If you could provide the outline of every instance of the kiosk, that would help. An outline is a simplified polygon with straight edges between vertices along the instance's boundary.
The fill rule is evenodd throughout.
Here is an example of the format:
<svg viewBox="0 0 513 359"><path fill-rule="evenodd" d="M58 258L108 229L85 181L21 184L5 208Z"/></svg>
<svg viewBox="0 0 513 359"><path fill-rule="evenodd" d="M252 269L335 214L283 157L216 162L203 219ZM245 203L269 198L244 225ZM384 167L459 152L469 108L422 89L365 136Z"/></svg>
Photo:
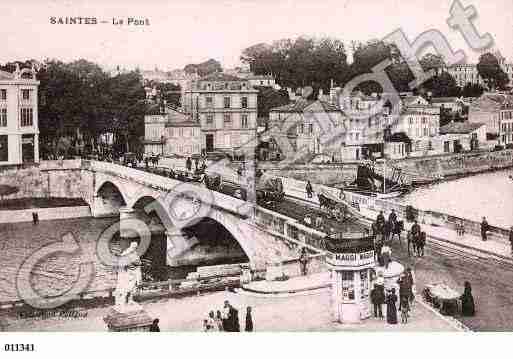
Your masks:
<svg viewBox="0 0 513 359"><path fill-rule="evenodd" d="M369 318L371 314L370 292L371 288L371 274L375 265L374 258L374 245L372 237L367 234L361 233L344 233L337 238L331 238L326 241L327 257L327 262L331 270L332 307L335 320L341 323L357 323L364 319Z"/></svg>

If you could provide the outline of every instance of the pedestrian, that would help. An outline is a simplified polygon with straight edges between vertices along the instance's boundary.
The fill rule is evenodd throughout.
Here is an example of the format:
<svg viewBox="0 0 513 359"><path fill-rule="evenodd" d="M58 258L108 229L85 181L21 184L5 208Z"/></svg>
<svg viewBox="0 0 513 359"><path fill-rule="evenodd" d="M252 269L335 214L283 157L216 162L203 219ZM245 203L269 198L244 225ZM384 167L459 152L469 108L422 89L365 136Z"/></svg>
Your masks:
<svg viewBox="0 0 513 359"><path fill-rule="evenodd" d="M34 225L38 224L39 221L38 214L37 212L33 212L32 214L33 222Z"/></svg>
<svg viewBox="0 0 513 359"><path fill-rule="evenodd" d="M306 186L306 190L308 198L312 198L313 190L313 188L309 180L308 179Z"/></svg>
<svg viewBox="0 0 513 359"><path fill-rule="evenodd" d="M397 300L397 296L395 293L395 288L393 288L388 292L390 293L386 296L387 312L386 314L387 318L387 323L390 324L397 324L397 309L396 304Z"/></svg>
<svg viewBox="0 0 513 359"><path fill-rule="evenodd" d="M195 166L195 170L198 171L199 169L199 161L198 157L195 157L194 160Z"/></svg>
<svg viewBox="0 0 513 359"><path fill-rule="evenodd" d="M422 231L420 235L420 237L417 243L417 253L419 257L423 257L424 255L424 249L426 242L426 232Z"/></svg>
<svg viewBox="0 0 513 359"><path fill-rule="evenodd" d="M215 315L214 311L210 311L207 320L208 321L209 331L218 331L218 328L215 321Z"/></svg>
<svg viewBox="0 0 513 359"><path fill-rule="evenodd" d="M487 233L489 229L489 225L486 219L486 217L483 217L481 224L481 237L483 241L486 241L487 239Z"/></svg>
<svg viewBox="0 0 513 359"><path fill-rule="evenodd" d="M384 211L380 211L376 219L377 225L378 223L378 228L381 230L385 223L385 218L383 212Z"/></svg>
<svg viewBox="0 0 513 359"><path fill-rule="evenodd" d="M240 326L239 321L238 310L234 308L230 303L229 305L229 315L230 327L232 332L240 332Z"/></svg>
<svg viewBox="0 0 513 359"><path fill-rule="evenodd" d="M389 215L388 221L394 226L397 221L397 214L396 214L394 209L392 209L390 214Z"/></svg>
<svg viewBox="0 0 513 359"><path fill-rule="evenodd" d="M402 324L406 324L408 321L410 307L408 299L404 297L400 299L400 304L401 318L401 322Z"/></svg>
<svg viewBox="0 0 513 359"><path fill-rule="evenodd" d="M145 167L147 170L149 166L149 159L147 155L144 159Z"/></svg>
<svg viewBox="0 0 513 359"><path fill-rule="evenodd" d="M247 308L246 314L245 327L245 331L248 332L252 332L254 329L252 315L252 309L249 305Z"/></svg>
<svg viewBox="0 0 513 359"><path fill-rule="evenodd" d="M399 280L397 282L399 285L399 310L401 310L401 307L404 299L409 302L409 301L411 294L412 289L411 288L411 283L406 274L406 272L403 272L400 276Z"/></svg>
<svg viewBox="0 0 513 359"><path fill-rule="evenodd" d="M383 264L383 265L387 270L388 268L388 266L391 260L391 250L389 246L386 243L382 246L381 253Z"/></svg>
<svg viewBox="0 0 513 359"><path fill-rule="evenodd" d="M391 222L389 221L385 221L383 228L383 233L384 241L387 242L389 241L391 232L392 231Z"/></svg>
<svg viewBox="0 0 513 359"><path fill-rule="evenodd" d="M205 332L209 332L210 330L209 323L208 325L208 321L209 320L205 319L203 321L203 331Z"/></svg>
<svg viewBox="0 0 513 359"><path fill-rule="evenodd" d="M220 310L217 310L215 319L215 323L218 331L223 331L223 328L222 315Z"/></svg>
<svg viewBox="0 0 513 359"><path fill-rule="evenodd" d="M192 162L190 157L187 157L186 162L186 169L189 171L191 171L192 166Z"/></svg>
<svg viewBox="0 0 513 359"><path fill-rule="evenodd" d="M158 323L159 325L159 319L157 318L158 319L154 319L150 327L149 331L152 332L160 332L160 329Z"/></svg>
<svg viewBox="0 0 513 359"><path fill-rule="evenodd" d="M509 235L509 239L511 250L511 254L513 257L513 226L510 227Z"/></svg>
<svg viewBox="0 0 513 359"><path fill-rule="evenodd" d="M383 245L382 236L381 234L377 234L374 240L375 254L375 259L376 259L378 263L381 263L381 252Z"/></svg>
<svg viewBox="0 0 513 359"><path fill-rule="evenodd" d="M323 220L321 216L320 215L316 217L315 225L317 228L321 228L322 224L323 224Z"/></svg>
<svg viewBox="0 0 513 359"><path fill-rule="evenodd" d="M306 276L307 274L308 255L305 247L303 247L299 258L300 268L301 275Z"/></svg>
<svg viewBox="0 0 513 359"><path fill-rule="evenodd" d="M306 223L309 226L313 225L312 224L311 214L310 216L310 214L306 214L304 218L305 225Z"/></svg>
<svg viewBox="0 0 513 359"><path fill-rule="evenodd" d="M466 281L465 280L464 287L464 292L462 296L460 297L462 310L462 315L465 316L474 316L475 314L475 305L470 282Z"/></svg>
<svg viewBox="0 0 513 359"><path fill-rule="evenodd" d="M374 317L376 318L383 319L382 308L383 303L384 305L385 299L384 287L374 283L374 287L371 291L370 295L371 299L374 309Z"/></svg>
<svg viewBox="0 0 513 359"><path fill-rule="evenodd" d="M410 268L412 267L407 267L406 272L406 279L408 280L409 286L409 301L412 306L413 306L414 301L415 297L415 289L414 291L415 285L415 281L412 269Z"/></svg>
<svg viewBox="0 0 513 359"><path fill-rule="evenodd" d="M227 332L232 332L233 330L230 321L230 304L228 300L225 300L223 309L222 314L222 322L223 330Z"/></svg>

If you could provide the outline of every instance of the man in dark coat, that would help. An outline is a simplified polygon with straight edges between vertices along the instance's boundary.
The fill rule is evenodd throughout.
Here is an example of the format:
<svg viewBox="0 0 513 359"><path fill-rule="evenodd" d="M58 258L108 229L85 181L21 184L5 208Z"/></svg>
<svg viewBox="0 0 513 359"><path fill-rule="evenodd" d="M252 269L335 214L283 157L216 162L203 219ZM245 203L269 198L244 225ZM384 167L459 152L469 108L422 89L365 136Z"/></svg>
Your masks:
<svg viewBox="0 0 513 359"><path fill-rule="evenodd" d="M385 218L383 212L381 210L376 219L376 222L378 226L378 228L383 228L383 227L385 223Z"/></svg>
<svg viewBox="0 0 513 359"><path fill-rule="evenodd" d="M399 310L401 310L401 304L404 298L405 300L409 302L412 291L412 284L409 279L406 273L402 273L400 278L397 282L399 285Z"/></svg>
<svg viewBox="0 0 513 359"><path fill-rule="evenodd" d="M374 284L374 288L371 291L370 295L371 299L374 309L374 317L377 318L383 319L382 308L383 303L384 305L385 299L384 287L376 284Z"/></svg>
<svg viewBox="0 0 513 359"><path fill-rule="evenodd" d="M397 324L397 309L396 305L397 299L398 299L396 294L395 293L395 288L392 288L390 294L389 293L386 297L387 311L386 317L387 315L387 323L390 324Z"/></svg>
<svg viewBox="0 0 513 359"><path fill-rule="evenodd" d="M487 232L489 229L489 225L485 217L483 217L481 225L481 236L483 241L486 241L487 239Z"/></svg>
<svg viewBox="0 0 513 359"><path fill-rule="evenodd" d="M188 171L191 171L192 166L192 162L190 157L189 156L186 160L186 167Z"/></svg>
<svg viewBox="0 0 513 359"><path fill-rule="evenodd" d="M223 311L222 316L222 322L223 330L227 332L231 332L234 331L232 325L231 316L230 318L231 311L231 307L230 303L226 300L224 303Z"/></svg>
<svg viewBox="0 0 513 359"><path fill-rule="evenodd" d="M393 224L394 226L397 221L397 216L394 209L392 209L390 214L389 215L388 221L392 224Z"/></svg>
<svg viewBox="0 0 513 359"><path fill-rule="evenodd" d="M159 325L159 319L154 319L152 325L150 327L149 331L152 332L160 332L160 329L158 323Z"/></svg>
<svg viewBox="0 0 513 359"><path fill-rule="evenodd" d="M310 182L311 181L307 181L306 187L305 189L307 193L308 198L312 198L313 188Z"/></svg>
<svg viewBox="0 0 513 359"><path fill-rule="evenodd" d="M253 323L251 311L252 309L249 305L247 308L245 324L245 331L248 332L252 332L253 330Z"/></svg>
<svg viewBox="0 0 513 359"><path fill-rule="evenodd" d="M240 331L240 327L238 314L238 310L236 310L230 303L229 313L229 317L230 327L232 332L238 332Z"/></svg>

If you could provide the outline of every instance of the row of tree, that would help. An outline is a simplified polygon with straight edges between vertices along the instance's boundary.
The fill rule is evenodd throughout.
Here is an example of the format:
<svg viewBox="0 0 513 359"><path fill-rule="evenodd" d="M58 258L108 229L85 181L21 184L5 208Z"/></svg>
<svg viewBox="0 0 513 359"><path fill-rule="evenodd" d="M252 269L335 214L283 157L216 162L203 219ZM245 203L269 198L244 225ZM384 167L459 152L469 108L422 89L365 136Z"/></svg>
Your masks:
<svg viewBox="0 0 513 359"><path fill-rule="evenodd" d="M43 148L52 153L58 151L62 143L71 144L79 143L90 150L97 148L101 136L108 133L113 135L114 142L121 152L130 150L130 144L135 146L144 134L144 116L146 109L145 100L146 96L139 71L133 71L112 76L106 72L97 64L82 59L77 61L66 63L56 60L47 60L42 64L32 60L8 63L0 68L12 72L16 67L17 62L21 68L26 67L30 68L34 63L37 70L37 78L40 82L39 91L39 121L40 137Z"/></svg>
<svg viewBox="0 0 513 359"><path fill-rule="evenodd" d="M300 37L296 39L284 39L275 41L270 44L261 43L247 48L242 52L241 61L249 65L251 70L257 74L263 74L272 73L280 85L293 88L312 86L316 95L318 89L328 90L333 80L339 86L343 86L350 80L359 75L371 72L373 67L386 60L390 60L391 64L385 70L396 90L400 92L411 91L409 84L414 78L409 66L395 45L378 40L372 40L365 43L359 42L352 42L350 46L353 56L353 62L348 64L346 50L342 41L330 37L318 38ZM449 73L440 71L446 64L441 56L427 53L419 62L425 71L434 69L436 73L432 78L421 85L416 91L425 92L432 92L434 96L440 96L479 95L483 89L479 86L468 85L463 89L457 86L456 81ZM488 53L481 56L477 68L479 73L489 88L504 89L508 82L507 76L501 68L497 59L493 54ZM378 83L372 82L364 82L356 88L368 94L383 91Z"/></svg>

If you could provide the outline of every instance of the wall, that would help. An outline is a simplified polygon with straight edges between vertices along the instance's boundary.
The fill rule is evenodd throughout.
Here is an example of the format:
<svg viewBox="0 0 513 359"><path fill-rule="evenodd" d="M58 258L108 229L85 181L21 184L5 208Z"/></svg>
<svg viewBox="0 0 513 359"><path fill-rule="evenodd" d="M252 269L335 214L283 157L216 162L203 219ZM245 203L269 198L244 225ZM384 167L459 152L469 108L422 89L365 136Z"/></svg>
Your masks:
<svg viewBox="0 0 513 359"><path fill-rule="evenodd" d="M353 181L356 176L356 164L310 165L294 165L283 167L278 165L266 164L258 164L258 168L270 175L285 177L303 181L309 180L312 182L327 185L333 185L342 183L348 181Z"/></svg>
<svg viewBox="0 0 513 359"><path fill-rule="evenodd" d="M494 152L479 152L459 154L435 156L427 158L410 158L392 162L393 165L402 169L407 172L411 172L421 174L427 174L449 176L477 173L492 169L503 168L513 166L513 150L505 150Z"/></svg>
<svg viewBox="0 0 513 359"><path fill-rule="evenodd" d="M39 220L46 220L65 219L76 218L91 217L91 212L89 206L78 206L76 207L68 207L46 208L39 208L19 210L4 210L0 211L0 223L7 223L30 222L32 221L32 213L35 212L38 214Z"/></svg>

